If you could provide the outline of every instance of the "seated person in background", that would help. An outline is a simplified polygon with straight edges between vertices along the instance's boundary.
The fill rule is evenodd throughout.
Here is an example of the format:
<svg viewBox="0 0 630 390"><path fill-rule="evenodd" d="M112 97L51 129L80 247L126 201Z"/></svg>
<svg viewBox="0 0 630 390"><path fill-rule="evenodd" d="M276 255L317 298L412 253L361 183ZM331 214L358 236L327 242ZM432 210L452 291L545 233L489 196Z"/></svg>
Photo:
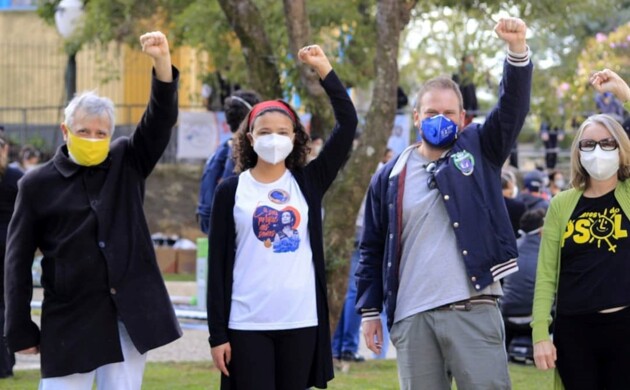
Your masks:
<svg viewBox="0 0 630 390"><path fill-rule="evenodd" d="M538 251L540 246L542 227L545 214L545 209L537 208L524 213L520 221L520 227L521 239L518 245L519 256L517 261L520 271L509 275L504 279L503 288L504 295L500 300L500 306L506 329L506 349L513 337L520 334L529 335L531 331L529 325L531 318L537 263ZM522 318L522 322L517 319L510 320L510 317Z"/></svg>
<svg viewBox="0 0 630 390"><path fill-rule="evenodd" d="M536 169L525 174L523 180L524 180L523 189L519 194L518 199L522 201L528 210L532 210L536 208L542 208L546 211L549 205L547 193L545 191L545 177L544 173Z"/></svg>
<svg viewBox="0 0 630 390"><path fill-rule="evenodd" d="M13 162L8 166L18 169L24 173L37 166L40 162L41 157L41 153L34 147L30 145L23 145L19 152L18 160Z"/></svg>
<svg viewBox="0 0 630 390"><path fill-rule="evenodd" d="M516 193L516 179L514 175L511 171L503 171L501 177L502 190L505 203L513 230L516 238L519 238L520 219L526 210L526 206L521 200L515 199Z"/></svg>

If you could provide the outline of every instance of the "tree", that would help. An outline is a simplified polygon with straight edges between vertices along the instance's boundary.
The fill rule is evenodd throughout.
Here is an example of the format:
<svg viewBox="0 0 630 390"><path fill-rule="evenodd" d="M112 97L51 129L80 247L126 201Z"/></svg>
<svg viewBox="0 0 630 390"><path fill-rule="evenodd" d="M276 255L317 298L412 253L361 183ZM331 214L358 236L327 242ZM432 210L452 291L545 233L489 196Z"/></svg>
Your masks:
<svg viewBox="0 0 630 390"><path fill-rule="evenodd" d="M248 70L249 86L258 92L266 99L272 99L282 96L279 73L275 63L272 47L264 27L264 22L256 5L251 0L218 0L229 22L239 39L246 65Z"/></svg>
<svg viewBox="0 0 630 390"><path fill-rule="evenodd" d="M319 82L319 77L314 71L304 64L296 62L300 83L297 89L302 92L301 95L309 97L308 111L312 113L311 128L312 135L323 135L333 122L332 113L328 99L324 91ZM290 57L297 59L298 50L311 43L312 39L309 20L306 7L305 0L284 0L285 21L288 33L289 41Z"/></svg>
<svg viewBox="0 0 630 390"><path fill-rule="evenodd" d="M397 102L398 72L397 62L401 32L409 20L411 10L417 1L399 0L378 0L376 14L376 25L377 37L375 63L375 78L371 102L360 146L352 155L346 169L342 172L335 186L329 190L328 200L325 205L327 216L324 224L327 246L326 254L327 260L331 265L348 263L354 242L355 218L363 197L380 156L385 149L394 120ZM330 306L335 319L346 288L329 290ZM346 285L339 282L339 275L331 280L333 285ZM345 281L346 273L342 273L341 280Z"/></svg>

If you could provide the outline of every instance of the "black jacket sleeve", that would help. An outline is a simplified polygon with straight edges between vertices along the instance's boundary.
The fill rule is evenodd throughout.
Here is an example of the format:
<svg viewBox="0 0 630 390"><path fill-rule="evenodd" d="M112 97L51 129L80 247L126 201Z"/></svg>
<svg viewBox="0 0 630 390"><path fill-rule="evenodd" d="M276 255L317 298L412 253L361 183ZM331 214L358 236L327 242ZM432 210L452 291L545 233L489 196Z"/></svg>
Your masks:
<svg viewBox="0 0 630 390"><path fill-rule="evenodd" d="M210 222L209 239L207 296L207 311L210 336L209 340L211 348L228 342L227 333L231 301L233 277L233 271L235 252L235 225L233 215L236 189L238 182L238 177L231 177L218 185L214 198Z"/></svg>
<svg viewBox="0 0 630 390"><path fill-rule="evenodd" d="M325 193L334 180L338 172L346 161L351 150L358 122L357 114L354 106L343 85L334 71L331 71L321 83L330 99L334 113L336 123L330 136L323 147L318 157L305 167L305 171L310 178L318 183L321 194Z"/></svg>
<svg viewBox="0 0 630 390"><path fill-rule="evenodd" d="M160 159L170 140L172 129L176 122L178 114L178 96L177 89L179 77L179 71L173 67L173 81L169 83L163 82L157 79L153 70L151 94L148 105L131 138L130 147L135 160L135 165L143 177L147 177Z"/></svg>

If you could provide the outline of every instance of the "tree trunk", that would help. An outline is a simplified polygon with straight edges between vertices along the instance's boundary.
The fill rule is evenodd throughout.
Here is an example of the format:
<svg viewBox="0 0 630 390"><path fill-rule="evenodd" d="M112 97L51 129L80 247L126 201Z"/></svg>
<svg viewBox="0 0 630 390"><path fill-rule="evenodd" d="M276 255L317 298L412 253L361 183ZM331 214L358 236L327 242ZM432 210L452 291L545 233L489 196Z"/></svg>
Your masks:
<svg viewBox="0 0 630 390"><path fill-rule="evenodd" d="M366 119L366 130L363 136L363 147L372 148L377 151L376 157L368 164L372 169L384 150L393 125L396 109L396 95L398 84L398 71L397 60L400 37L400 0L379 0L377 14L377 43L375 61L376 75L373 88L373 95Z"/></svg>
<svg viewBox="0 0 630 390"><path fill-rule="evenodd" d="M338 318L343 304L349 261L355 239L355 218L348 218L349 215L356 216L377 164L386 148L388 138L392 129L397 106L398 69L397 60L401 31L409 20L409 14L417 2L408 0L379 0L377 8L377 44L375 60L376 76L373 87L373 95L366 120L365 129L361 137L361 145L353 153L346 167L333 187L329 190L325 207L326 214L325 229L326 254L329 268L334 271L329 273L329 303L331 315L331 324L335 324Z"/></svg>
<svg viewBox="0 0 630 390"><path fill-rule="evenodd" d="M319 78L316 72L306 65L301 63L297 57L298 50L309 44L315 44L318 42L312 42L309 19L307 14L305 0L284 0L284 5L285 19L289 40L289 48L292 55L296 62L300 78L300 81L298 90L305 99L307 111L312 114L311 125L311 134L321 136L327 133L331 128L334 122L329 100L319 82Z"/></svg>
<svg viewBox="0 0 630 390"><path fill-rule="evenodd" d="M258 9L251 0L219 0L219 4L240 41L248 71L249 85L265 99L276 99L282 97L282 89L278 70L274 56L274 52L264 29L264 21Z"/></svg>

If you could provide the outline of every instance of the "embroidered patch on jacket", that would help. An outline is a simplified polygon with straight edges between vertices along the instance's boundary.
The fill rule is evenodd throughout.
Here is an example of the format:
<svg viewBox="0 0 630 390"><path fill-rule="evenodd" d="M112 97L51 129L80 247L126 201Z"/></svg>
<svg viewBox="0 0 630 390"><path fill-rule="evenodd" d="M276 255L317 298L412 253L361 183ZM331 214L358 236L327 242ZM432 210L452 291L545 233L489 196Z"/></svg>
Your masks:
<svg viewBox="0 0 630 390"><path fill-rule="evenodd" d="M475 162L474 157L472 154L465 150L463 150L452 155L451 157L456 168L466 176L468 176L472 174L474 170L474 166Z"/></svg>

